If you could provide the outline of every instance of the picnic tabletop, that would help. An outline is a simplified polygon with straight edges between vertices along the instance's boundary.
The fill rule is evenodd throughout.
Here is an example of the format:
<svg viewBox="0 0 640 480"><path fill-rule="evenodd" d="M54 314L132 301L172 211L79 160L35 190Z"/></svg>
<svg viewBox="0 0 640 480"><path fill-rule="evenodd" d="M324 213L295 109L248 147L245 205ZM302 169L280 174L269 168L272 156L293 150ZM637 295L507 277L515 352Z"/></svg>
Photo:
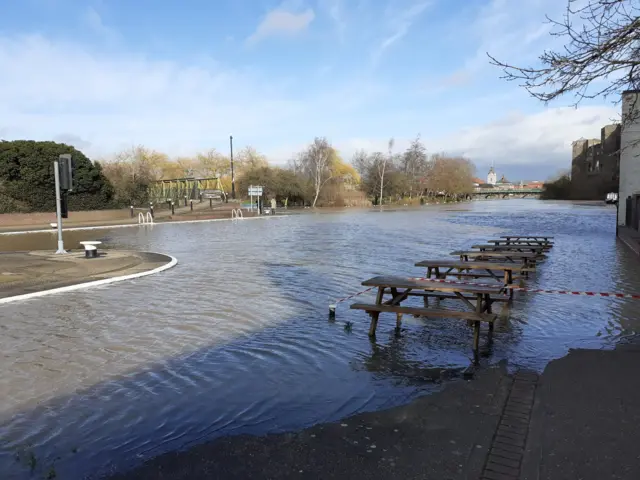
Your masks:
<svg viewBox="0 0 640 480"><path fill-rule="evenodd" d="M538 254L534 252L505 251L486 251L473 250L469 251L457 251L451 252L451 255L459 256L480 257L490 257L519 258L536 259L538 256Z"/></svg>
<svg viewBox="0 0 640 480"><path fill-rule="evenodd" d="M426 290L448 292L453 292L488 295L499 295L502 291L502 287L498 285L494 286L467 284L449 284L435 281L395 276L377 276L363 282L362 286L388 288L398 288Z"/></svg>
<svg viewBox="0 0 640 480"><path fill-rule="evenodd" d="M502 245L540 245L549 248L553 246L553 242L548 242L536 240L529 240L525 239L519 240L495 239L488 239L487 243Z"/></svg>
<svg viewBox="0 0 640 480"><path fill-rule="evenodd" d="M472 269L485 270L514 270L522 268L522 266L511 263L500 263L476 261L466 261L446 259L437 259L433 260L423 260L414 264L418 267L451 268Z"/></svg>
<svg viewBox="0 0 640 480"><path fill-rule="evenodd" d="M541 252L547 249L542 245L511 244L505 245L483 244L478 244L476 245L472 245L471 248L476 249L489 249L493 251L515 251L522 250L537 251Z"/></svg>
<svg viewBox="0 0 640 480"><path fill-rule="evenodd" d="M508 235L502 235L504 236L500 236L500 238L509 240L512 239L521 240L542 241L547 241L555 238L552 236L528 236Z"/></svg>

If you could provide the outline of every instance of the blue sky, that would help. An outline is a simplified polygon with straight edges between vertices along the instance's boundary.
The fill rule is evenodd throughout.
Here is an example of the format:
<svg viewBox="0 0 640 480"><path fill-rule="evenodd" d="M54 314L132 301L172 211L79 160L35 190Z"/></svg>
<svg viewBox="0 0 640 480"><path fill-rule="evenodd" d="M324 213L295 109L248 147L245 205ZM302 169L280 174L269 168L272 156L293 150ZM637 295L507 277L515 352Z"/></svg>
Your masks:
<svg viewBox="0 0 640 480"><path fill-rule="evenodd" d="M214 148L226 153L230 133L237 148L250 144L276 163L284 163L316 136L327 136L348 161L356 149L382 150L393 136L400 151L419 133L429 151L466 155L476 163L480 177L493 161L499 173L512 177L545 178L570 165L570 142L576 138L599 136L599 128L618 115L618 107L603 99L572 110L570 98L545 108L516 85L499 79L501 72L487 62L485 51L517 64L533 64L542 49L557 46L544 23L545 13L558 18L565 6L562 0L245 0L155 0L4 0L0 9L0 139L51 139L74 144L93 158L105 158L139 143L176 157Z"/></svg>

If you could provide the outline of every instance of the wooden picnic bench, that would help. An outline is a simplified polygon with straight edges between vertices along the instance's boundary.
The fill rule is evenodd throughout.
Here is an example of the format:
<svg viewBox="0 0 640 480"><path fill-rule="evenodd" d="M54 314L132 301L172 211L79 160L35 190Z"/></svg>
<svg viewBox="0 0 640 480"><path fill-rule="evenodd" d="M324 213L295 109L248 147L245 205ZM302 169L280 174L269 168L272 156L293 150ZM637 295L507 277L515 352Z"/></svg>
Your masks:
<svg viewBox="0 0 640 480"><path fill-rule="evenodd" d="M505 245L483 244L476 245L472 245L471 248L473 249L477 249L481 251L503 251L526 252L532 252L537 254L540 256L546 251L545 247L541 245L533 245L511 244Z"/></svg>
<svg viewBox="0 0 640 480"><path fill-rule="evenodd" d="M492 303L501 297L502 287L498 285L494 287L471 285L449 284L427 280L393 276L378 276L362 282L363 286L374 287L378 288L375 304L356 303L351 305L351 309L365 310L371 317L369 336L375 337L380 312L387 312L396 313L396 329L400 328L403 313L419 316L442 318L456 318L466 320L472 323L474 328L473 349L477 353L479 345L480 323L486 321L489 325L489 330L493 332L493 325L497 317L492 311ZM410 296L422 296L425 300L425 306L429 297L441 297L458 299L463 304L472 311L457 311L424 307L404 306L400 304ZM391 293L391 299L384 301L384 297L386 293Z"/></svg>
<svg viewBox="0 0 640 480"><path fill-rule="evenodd" d="M535 246L540 246L545 249L545 251L549 250L553 247L553 243L549 242L543 242L527 240L517 240L495 239L491 239L486 242L496 245L512 245Z"/></svg>
<svg viewBox="0 0 640 480"><path fill-rule="evenodd" d="M552 243L554 237L550 236L523 236L505 235L499 238L504 239L508 242L515 241L526 241L534 243L545 244Z"/></svg>
<svg viewBox="0 0 640 480"><path fill-rule="evenodd" d="M513 284L514 277L513 273L514 271L526 277L531 269L512 263L476 262L468 262L457 260L441 259L439 260L425 260L415 263L415 266L422 267L427 269L426 278L431 278L442 279L448 276L452 276L460 278L465 277L476 278L490 278L502 283L503 288ZM513 295L513 289L508 289L510 299ZM502 272L502 278L500 278L496 272Z"/></svg>
<svg viewBox="0 0 640 480"><path fill-rule="evenodd" d="M472 251L457 251L451 252L451 255L459 256L462 261L468 261L472 258L474 261L489 260L503 260L512 263L516 263L516 260L523 264L524 268L535 268L539 256L536 253L528 252L496 251Z"/></svg>

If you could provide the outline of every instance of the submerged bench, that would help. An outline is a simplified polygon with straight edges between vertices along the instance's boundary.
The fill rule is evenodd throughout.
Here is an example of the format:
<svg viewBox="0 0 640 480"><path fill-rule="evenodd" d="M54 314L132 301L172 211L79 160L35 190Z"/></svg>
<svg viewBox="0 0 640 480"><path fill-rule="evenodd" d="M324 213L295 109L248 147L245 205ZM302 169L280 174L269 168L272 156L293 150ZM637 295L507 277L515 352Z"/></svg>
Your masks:
<svg viewBox="0 0 640 480"><path fill-rule="evenodd" d="M363 286L378 287L375 304L356 303L351 305L351 309L365 310L371 317L369 336L375 337L379 315L383 312L396 313L396 329L400 327L403 314L411 314L424 317L449 318L456 318L466 320L472 323L474 328L473 345L474 353L478 351L479 345L480 323L486 321L489 325L489 330L493 332L493 325L497 317L492 311L491 304L498 299L507 300L506 296L501 294L502 290L502 285L491 286L450 284L429 280L391 276L378 276L362 282ZM412 306L404 306L400 304L410 296L423 296L426 304L428 297L456 299L471 310L467 311L460 311ZM391 299L383 301L385 293L391 293Z"/></svg>

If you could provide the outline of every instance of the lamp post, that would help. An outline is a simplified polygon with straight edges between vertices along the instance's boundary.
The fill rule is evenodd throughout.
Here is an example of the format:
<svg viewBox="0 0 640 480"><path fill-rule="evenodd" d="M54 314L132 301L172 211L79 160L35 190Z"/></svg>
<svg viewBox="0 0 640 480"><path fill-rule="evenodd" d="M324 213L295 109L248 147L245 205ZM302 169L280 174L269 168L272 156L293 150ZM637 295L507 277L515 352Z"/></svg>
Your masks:
<svg viewBox="0 0 640 480"><path fill-rule="evenodd" d="M236 199L235 190L235 178L234 174L233 153L233 137L234 136L230 135L230 153L231 175L231 183L232 181L231 190L231 195L232 199Z"/></svg>

